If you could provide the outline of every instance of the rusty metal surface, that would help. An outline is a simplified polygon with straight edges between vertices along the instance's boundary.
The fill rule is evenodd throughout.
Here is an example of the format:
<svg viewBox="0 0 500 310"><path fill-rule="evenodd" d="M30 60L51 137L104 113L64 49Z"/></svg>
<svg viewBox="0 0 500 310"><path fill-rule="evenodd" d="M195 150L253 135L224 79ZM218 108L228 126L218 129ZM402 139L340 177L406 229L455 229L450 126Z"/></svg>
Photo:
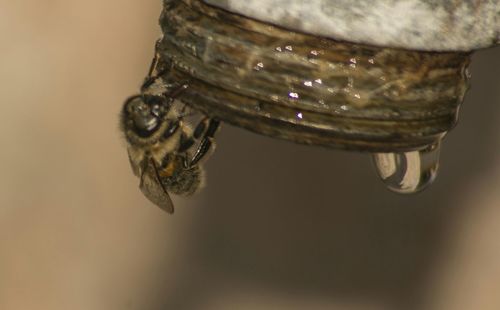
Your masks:
<svg viewBox="0 0 500 310"><path fill-rule="evenodd" d="M401 151L421 148L438 141L456 122L458 108L467 89L467 69L470 54L464 53L443 53L421 52L356 45L289 31L208 6L197 1L167 1L161 20L164 37L158 47L163 63L171 68L163 78L175 81L189 81L191 87L182 97L183 101L211 116L255 132L300 143L366 151Z"/></svg>

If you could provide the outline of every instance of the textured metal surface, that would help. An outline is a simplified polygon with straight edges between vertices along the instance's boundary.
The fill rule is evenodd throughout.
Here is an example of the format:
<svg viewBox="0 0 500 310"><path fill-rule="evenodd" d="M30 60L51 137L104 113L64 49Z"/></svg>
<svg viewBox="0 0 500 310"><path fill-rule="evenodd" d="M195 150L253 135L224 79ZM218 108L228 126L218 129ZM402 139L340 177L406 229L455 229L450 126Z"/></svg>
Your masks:
<svg viewBox="0 0 500 310"><path fill-rule="evenodd" d="M368 151L398 151L422 148L439 140L455 124L457 111L467 88L466 68L469 62L469 54L419 52L349 44L289 31L208 6L198 1L166 1L161 21L164 37L158 46L163 63L173 68L163 78L175 81L189 81L190 87L181 100L217 119L260 133L301 143Z"/></svg>

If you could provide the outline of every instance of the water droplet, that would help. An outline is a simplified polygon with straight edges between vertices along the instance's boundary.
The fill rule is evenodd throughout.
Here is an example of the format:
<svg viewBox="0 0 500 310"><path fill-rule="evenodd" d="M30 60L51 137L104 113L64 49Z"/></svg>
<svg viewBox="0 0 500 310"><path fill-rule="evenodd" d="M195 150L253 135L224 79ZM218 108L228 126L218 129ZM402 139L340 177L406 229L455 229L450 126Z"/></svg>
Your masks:
<svg viewBox="0 0 500 310"><path fill-rule="evenodd" d="M439 157L440 147L438 143L421 150L402 153L376 153L372 155L373 160L378 174L389 189L395 192L406 194L415 193L424 189L433 182L437 174L439 163Z"/></svg>
<svg viewBox="0 0 500 310"><path fill-rule="evenodd" d="M257 71L259 71L264 68L264 64L262 62L258 62L254 67L253 69Z"/></svg>
<svg viewBox="0 0 500 310"><path fill-rule="evenodd" d="M464 70L464 72L465 70L464 75L466 79L471 79L472 77L472 75L468 67L465 67Z"/></svg>

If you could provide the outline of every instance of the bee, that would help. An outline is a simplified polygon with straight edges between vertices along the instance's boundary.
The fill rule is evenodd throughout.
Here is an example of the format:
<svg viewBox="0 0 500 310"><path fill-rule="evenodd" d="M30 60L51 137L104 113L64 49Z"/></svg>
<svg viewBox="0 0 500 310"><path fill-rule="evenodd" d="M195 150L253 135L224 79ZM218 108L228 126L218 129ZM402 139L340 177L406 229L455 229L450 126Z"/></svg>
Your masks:
<svg viewBox="0 0 500 310"><path fill-rule="evenodd" d="M158 55L156 55L151 66L149 73L142 86L140 94L128 98L123 105L120 120L120 127L125 137L128 154L133 173L140 179L139 187L143 194L152 202L170 214L175 210L169 193L188 197L198 191L204 184L204 171L201 163L215 148L214 136L219 126L219 121L203 116L194 129L184 120L186 116L186 106L178 107L175 100L189 87L187 82L176 85L168 84L161 80L161 74L154 75L158 62Z"/></svg>

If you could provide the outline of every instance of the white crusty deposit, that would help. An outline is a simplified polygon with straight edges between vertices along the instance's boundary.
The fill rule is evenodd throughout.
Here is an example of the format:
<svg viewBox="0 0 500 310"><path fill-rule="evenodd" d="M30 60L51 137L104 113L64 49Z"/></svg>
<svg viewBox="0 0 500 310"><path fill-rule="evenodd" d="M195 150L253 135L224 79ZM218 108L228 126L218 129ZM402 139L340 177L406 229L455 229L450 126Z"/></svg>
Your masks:
<svg viewBox="0 0 500 310"><path fill-rule="evenodd" d="M500 0L340 0L205 0L206 2L246 16L296 30L346 41L384 46L398 47L421 50L443 51L447 50L466 51L487 47L500 43Z"/></svg>

